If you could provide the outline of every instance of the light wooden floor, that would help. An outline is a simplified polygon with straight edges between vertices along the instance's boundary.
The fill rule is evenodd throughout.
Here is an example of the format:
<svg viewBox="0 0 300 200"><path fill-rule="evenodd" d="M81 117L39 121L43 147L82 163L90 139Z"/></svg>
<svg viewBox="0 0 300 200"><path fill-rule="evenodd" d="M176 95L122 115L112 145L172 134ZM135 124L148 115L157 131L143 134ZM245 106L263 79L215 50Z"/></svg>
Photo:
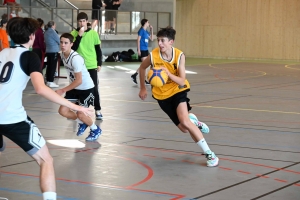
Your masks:
<svg viewBox="0 0 300 200"><path fill-rule="evenodd" d="M130 75L137 68L139 63L106 63L99 74L102 112L105 120L96 122L104 130L97 142L87 143L84 140L88 133L80 137L76 136L77 124L60 116L57 112L58 106L36 95L30 83L24 93L23 101L28 114L35 122L48 142L57 143L62 140L62 145L47 144L54 158L57 182L57 191L59 199L74 200L134 200L161 200L197 199L212 200L247 200L251 199L274 200L300 200L300 65L293 65L246 62L227 63L194 65L186 67L187 77L192 87L189 93L194 114L210 127L211 132L205 137L210 147L220 158L220 165L216 168L206 168L206 160L200 149L187 134L181 133L161 110L150 94L146 101L141 101L138 97L139 88L131 82ZM0 196L12 200L18 199L29 200L41 199L39 188L39 167L35 162L14 144L6 139L7 147L0 159L1 170L0 189ZM64 85L69 84L66 79L59 79L57 84ZM65 146L74 144L77 148Z"/></svg>

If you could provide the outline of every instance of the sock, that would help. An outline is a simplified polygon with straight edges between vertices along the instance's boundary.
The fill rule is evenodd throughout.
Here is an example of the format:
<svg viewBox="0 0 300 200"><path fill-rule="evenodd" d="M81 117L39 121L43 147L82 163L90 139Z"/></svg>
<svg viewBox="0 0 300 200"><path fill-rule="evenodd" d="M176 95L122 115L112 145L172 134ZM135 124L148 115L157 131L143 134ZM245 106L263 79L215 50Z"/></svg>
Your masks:
<svg viewBox="0 0 300 200"><path fill-rule="evenodd" d="M56 200L56 193L54 192L44 192L43 195L43 200Z"/></svg>
<svg viewBox="0 0 300 200"><path fill-rule="evenodd" d="M94 123L90 126L91 130L96 130L97 128L97 127Z"/></svg>
<svg viewBox="0 0 300 200"><path fill-rule="evenodd" d="M79 123L79 124L83 124L83 123L78 117L75 121Z"/></svg>
<svg viewBox="0 0 300 200"><path fill-rule="evenodd" d="M209 148L207 143L206 142L204 138L202 139L201 140L197 142L198 146L200 146L204 152L205 153L208 151L210 151L210 148Z"/></svg>

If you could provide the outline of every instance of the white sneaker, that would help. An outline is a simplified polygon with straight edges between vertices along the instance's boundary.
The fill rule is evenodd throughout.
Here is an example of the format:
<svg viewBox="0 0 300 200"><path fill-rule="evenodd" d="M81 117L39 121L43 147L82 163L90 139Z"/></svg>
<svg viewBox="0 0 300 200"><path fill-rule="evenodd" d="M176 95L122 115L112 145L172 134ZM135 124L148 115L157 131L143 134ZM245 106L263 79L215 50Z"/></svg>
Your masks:
<svg viewBox="0 0 300 200"><path fill-rule="evenodd" d="M47 86L51 88L56 88L60 86L53 82L47 82Z"/></svg>
<svg viewBox="0 0 300 200"><path fill-rule="evenodd" d="M207 159L207 167L214 167L218 166L219 162L219 158L215 155L215 153L210 150L209 150L205 152L205 155Z"/></svg>
<svg viewBox="0 0 300 200"><path fill-rule="evenodd" d="M99 120L103 120L103 116L100 111L101 110L97 110L95 114L96 115L96 119Z"/></svg>

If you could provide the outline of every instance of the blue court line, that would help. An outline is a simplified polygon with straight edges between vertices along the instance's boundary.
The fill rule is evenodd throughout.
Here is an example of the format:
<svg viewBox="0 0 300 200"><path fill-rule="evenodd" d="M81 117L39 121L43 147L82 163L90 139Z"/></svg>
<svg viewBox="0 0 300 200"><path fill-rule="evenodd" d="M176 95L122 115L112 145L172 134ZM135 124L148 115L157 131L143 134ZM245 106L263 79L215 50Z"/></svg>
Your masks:
<svg viewBox="0 0 300 200"><path fill-rule="evenodd" d="M173 198L177 197L175 195L163 194L158 194L154 192L156 191L151 192L134 190L119 188L112 187L108 186L102 186L90 184L84 184L77 182L72 182L61 180L56 180L56 182L61 182L67 184L77 185L87 187L91 187L107 189L116 190L127 192L132 192L137 193L150 195L154 196L167 197ZM29 194L37 196L42 196L42 194L31 192L22 191L18 190L13 190L5 188L0 188L0 190L19 193ZM2 174L2 177L11 176L16 176L20 178L29 178L38 179L40 178L34 177L30 177L22 176L15 174ZM61 197L56 197L66 200L79 200L81 199L65 197L59 196ZM192 200L189 198L181 198L181 200ZM159 192L158 190L157 192Z"/></svg>
<svg viewBox="0 0 300 200"><path fill-rule="evenodd" d="M43 195L41 193L31 192L21 190L17 190L6 188L0 188L0 192L1 190L4 191L14 193L18 193L23 194L37 196L42 197ZM80 200L76 198L65 197L61 196L57 196L58 199L71 200Z"/></svg>

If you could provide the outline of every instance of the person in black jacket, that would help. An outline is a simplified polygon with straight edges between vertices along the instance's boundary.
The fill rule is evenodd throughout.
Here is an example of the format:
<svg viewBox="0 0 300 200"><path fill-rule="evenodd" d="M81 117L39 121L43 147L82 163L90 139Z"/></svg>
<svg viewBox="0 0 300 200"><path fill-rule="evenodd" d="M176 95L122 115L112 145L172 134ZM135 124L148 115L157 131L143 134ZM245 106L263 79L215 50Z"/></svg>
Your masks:
<svg viewBox="0 0 300 200"><path fill-rule="evenodd" d="M110 33L110 34L114 33L115 27L116 17L118 8L119 8L122 2L122 0L105 0L104 3L106 4L105 11L105 32L106 34Z"/></svg>
<svg viewBox="0 0 300 200"><path fill-rule="evenodd" d="M110 28L112 30L110 30L112 34L115 34L116 23L117 13L118 10L121 5L121 4L123 0L113 0L112 5L112 10L114 10L113 14L112 12L113 16L113 20Z"/></svg>
<svg viewBox="0 0 300 200"><path fill-rule="evenodd" d="M101 20L101 15L102 15L100 10L101 8L106 6L106 4L100 0L92 0L92 10L93 8L92 13L92 28L93 30L96 26L98 22L98 20Z"/></svg>

